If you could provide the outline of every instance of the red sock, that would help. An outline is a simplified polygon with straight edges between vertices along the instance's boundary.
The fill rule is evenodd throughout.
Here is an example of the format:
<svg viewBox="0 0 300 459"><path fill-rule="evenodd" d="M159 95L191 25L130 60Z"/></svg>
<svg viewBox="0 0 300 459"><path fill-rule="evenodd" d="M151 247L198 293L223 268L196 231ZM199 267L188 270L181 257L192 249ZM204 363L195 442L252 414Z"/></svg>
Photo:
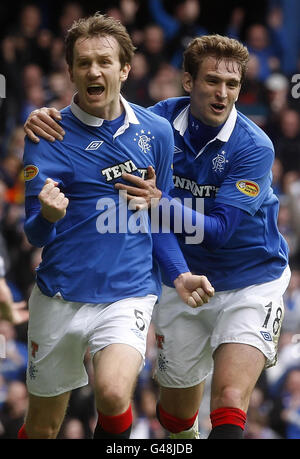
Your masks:
<svg viewBox="0 0 300 459"><path fill-rule="evenodd" d="M105 415L98 411L98 424L100 424L103 430L109 433L115 434L119 434L127 430L131 426L133 418L132 415L132 409L130 404L129 409L120 415L112 416Z"/></svg>
<svg viewBox="0 0 300 459"><path fill-rule="evenodd" d="M210 416L212 425L213 428L222 425L227 424L231 424L239 426L240 428L244 430L246 419L246 413L238 408L226 407L221 407L211 412Z"/></svg>
<svg viewBox="0 0 300 459"><path fill-rule="evenodd" d="M25 424L23 424L18 433L18 439L28 439L28 438L25 428Z"/></svg>
<svg viewBox="0 0 300 459"><path fill-rule="evenodd" d="M198 409L197 411L193 417L188 419L184 419L178 418L166 412L161 406L162 405L158 405L158 413L159 419L163 427L172 433L178 433L188 429L192 427L194 423L198 413Z"/></svg>

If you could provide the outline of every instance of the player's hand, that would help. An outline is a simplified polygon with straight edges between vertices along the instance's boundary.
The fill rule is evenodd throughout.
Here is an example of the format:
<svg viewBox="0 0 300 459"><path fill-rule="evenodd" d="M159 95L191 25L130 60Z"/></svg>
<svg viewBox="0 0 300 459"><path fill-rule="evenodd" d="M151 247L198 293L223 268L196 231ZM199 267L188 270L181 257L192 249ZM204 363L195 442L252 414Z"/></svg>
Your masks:
<svg viewBox="0 0 300 459"><path fill-rule="evenodd" d="M41 204L41 213L44 218L49 221L53 223L61 219L65 216L69 201L61 191L58 187L58 182L53 181L51 178L47 178L43 187L38 197Z"/></svg>
<svg viewBox="0 0 300 459"><path fill-rule="evenodd" d="M116 183L115 186L116 189L126 191L126 195L127 199L130 203L130 210L141 210L149 208L157 205L160 199L162 194L160 190L156 186L156 175L154 170L152 166L148 166L147 171L147 178L145 181L143 178L135 176L129 173L123 173L122 178L126 181L131 183L133 185L126 185L122 183Z"/></svg>
<svg viewBox="0 0 300 459"><path fill-rule="evenodd" d="M38 136L52 142L56 140L62 140L65 133L62 127L54 120L61 121L61 114L57 109L53 108L42 107L30 113L24 125L24 130L29 139L36 143L40 140Z"/></svg>
<svg viewBox="0 0 300 459"><path fill-rule="evenodd" d="M189 272L180 274L175 280L174 284L178 294L183 301L188 305L193 308L199 307L208 302L210 298L214 295L214 289L209 281L206 276L193 275Z"/></svg>

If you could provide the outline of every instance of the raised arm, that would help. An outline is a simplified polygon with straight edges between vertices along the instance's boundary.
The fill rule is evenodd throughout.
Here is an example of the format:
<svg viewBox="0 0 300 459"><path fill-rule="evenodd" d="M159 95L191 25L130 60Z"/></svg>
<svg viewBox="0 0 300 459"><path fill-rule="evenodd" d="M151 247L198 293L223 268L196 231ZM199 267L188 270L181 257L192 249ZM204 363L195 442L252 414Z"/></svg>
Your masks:
<svg viewBox="0 0 300 459"><path fill-rule="evenodd" d="M37 247L42 247L52 241L56 235L55 223L65 216L69 201L58 187L58 182L53 181L51 178L47 178L43 187L37 198L30 197L26 197L25 203L26 213L26 220L24 226L24 230L27 237L31 244Z"/></svg>
<svg viewBox="0 0 300 459"><path fill-rule="evenodd" d="M30 113L24 125L24 130L29 139L35 143L39 142L39 137L41 137L48 141L53 142L56 140L62 140L65 133L62 127L58 123L61 119L61 114L57 109L53 108L42 107Z"/></svg>

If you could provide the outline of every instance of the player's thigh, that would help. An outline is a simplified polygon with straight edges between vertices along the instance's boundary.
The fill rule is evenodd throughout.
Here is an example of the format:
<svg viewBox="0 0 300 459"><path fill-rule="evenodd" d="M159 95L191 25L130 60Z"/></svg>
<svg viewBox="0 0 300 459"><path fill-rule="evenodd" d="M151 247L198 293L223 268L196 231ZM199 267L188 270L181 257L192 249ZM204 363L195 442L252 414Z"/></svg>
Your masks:
<svg viewBox="0 0 300 459"><path fill-rule="evenodd" d="M114 414L109 412L105 413L105 406L108 411L126 408L134 387L138 373L142 369L146 350L147 336L152 314L153 307L157 299L156 295L148 295L144 297L126 298L110 304L102 310L100 315L96 311L94 323L90 328L88 341L95 371L95 386L97 406L102 407L103 414Z"/></svg>
<svg viewBox="0 0 300 459"><path fill-rule="evenodd" d="M51 397L40 397L29 393L29 400L28 409L26 417L26 431L30 438L31 438L51 432L57 434L64 418L68 404L71 392L67 392L57 396Z"/></svg>
<svg viewBox="0 0 300 459"><path fill-rule="evenodd" d="M144 361L145 355L148 331L150 324L152 315L153 307L157 299L156 295L147 295L143 297L132 297L120 300L110 304L98 311L97 308L94 308L93 322L89 328L88 344L90 349L90 353L92 357L99 351L104 349L113 344L122 344L130 346L140 353Z"/></svg>
<svg viewBox="0 0 300 459"><path fill-rule="evenodd" d="M26 381L29 393L42 397L54 397L87 384L88 380L83 361L87 346L87 340L85 331L86 315L86 306L81 303L68 302L60 298L52 298L45 295L35 285L29 300L29 309L30 315L28 329L28 345L29 355Z"/></svg>
<svg viewBox="0 0 300 459"><path fill-rule="evenodd" d="M214 370L212 379L211 394L211 409L214 410L225 405L235 407L247 411L251 394L256 383L261 373L265 366L266 361L266 357L260 350L253 346L247 344L237 343L224 343L217 348L214 354Z"/></svg>
<svg viewBox="0 0 300 459"><path fill-rule="evenodd" d="M205 382L203 380L201 383L195 386L186 388L176 388L160 387L160 404L165 411L170 414L176 417L183 419L188 419L192 417L196 412L198 410L202 400L204 389Z"/></svg>
<svg viewBox="0 0 300 459"><path fill-rule="evenodd" d="M130 402L140 368L142 364L143 358L140 352L132 346L125 344L112 344L95 353L93 358L94 376L95 395L97 407L106 414L114 415L127 408Z"/></svg>
<svg viewBox="0 0 300 459"><path fill-rule="evenodd" d="M280 278L265 283L252 285L248 287L225 292L220 292L219 298L223 309L216 319L211 338L211 345L214 353L221 344L228 343L235 343L246 344L259 350L266 358L265 366L266 368L276 364L277 358L277 350L281 327L284 315L284 305L282 296L289 282L289 269L287 269Z"/></svg>

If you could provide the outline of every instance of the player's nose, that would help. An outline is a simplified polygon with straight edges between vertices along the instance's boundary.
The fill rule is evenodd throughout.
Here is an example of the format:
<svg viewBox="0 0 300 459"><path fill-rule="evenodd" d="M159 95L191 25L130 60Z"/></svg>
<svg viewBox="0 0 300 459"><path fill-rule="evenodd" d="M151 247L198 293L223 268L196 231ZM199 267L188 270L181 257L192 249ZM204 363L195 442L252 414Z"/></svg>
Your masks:
<svg viewBox="0 0 300 459"><path fill-rule="evenodd" d="M220 83L220 84L217 89L217 93L216 93L218 98L222 99L226 99L227 97L227 87L225 83Z"/></svg>
<svg viewBox="0 0 300 459"><path fill-rule="evenodd" d="M93 79L98 77L101 76L101 67L96 63L92 63L90 67L89 66L88 76Z"/></svg>

